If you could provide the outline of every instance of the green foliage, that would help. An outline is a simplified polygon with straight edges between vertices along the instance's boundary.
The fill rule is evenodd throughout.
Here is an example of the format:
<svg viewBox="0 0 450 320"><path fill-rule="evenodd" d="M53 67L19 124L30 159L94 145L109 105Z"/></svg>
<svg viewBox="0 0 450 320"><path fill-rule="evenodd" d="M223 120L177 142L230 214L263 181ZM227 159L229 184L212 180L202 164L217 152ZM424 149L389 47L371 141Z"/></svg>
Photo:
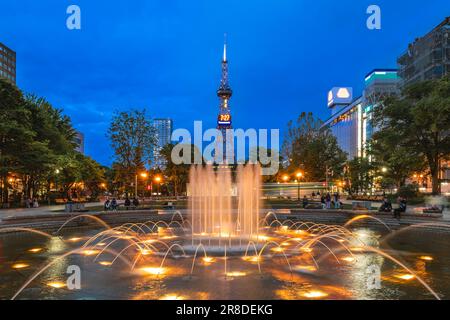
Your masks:
<svg viewBox="0 0 450 320"><path fill-rule="evenodd" d="M374 145L379 144L379 150L384 148L385 152L403 152L405 158L414 158L402 163L406 170L399 175L404 176L416 166L420 166L420 162L423 160L432 179L433 194L440 193L439 173L441 161L450 158L450 115L450 78L442 78L444 79L427 81L415 84L405 89L401 98L391 97L385 101L384 105L374 110L374 123L381 130L373 135ZM394 163L398 168L399 160L387 161L387 164ZM396 180L402 180L398 176Z"/></svg>
<svg viewBox="0 0 450 320"><path fill-rule="evenodd" d="M23 187L22 198L35 197L38 193L49 198L51 186L55 184L60 186L64 194L68 194L70 189L74 184L83 182L92 187L95 181L102 181L102 172L96 162L78 153L74 150L76 146L74 141L75 133L69 117L63 115L62 110L55 108L44 99L31 95L24 96L18 88L9 82L0 79L0 178L5 186L1 193L1 199L4 204L9 200L8 190L10 186L7 180L8 175L12 174L21 180Z"/></svg>
<svg viewBox="0 0 450 320"><path fill-rule="evenodd" d="M166 167L163 171L166 181L169 185L169 189L173 190L173 193L176 197L186 191L185 187L189 179L190 165L186 164L180 164L178 165L173 163L171 155L172 153L172 149L176 146L172 144L168 144L160 150L160 154L163 158L166 164ZM200 150L194 145L190 145L185 148L191 150L191 160L194 161L195 154L199 154ZM178 156L183 156L183 154Z"/></svg>
<svg viewBox="0 0 450 320"><path fill-rule="evenodd" d="M418 185L416 184L408 184L410 185L405 185L399 188L397 192L397 195L404 198L409 199L417 198L419 196L419 192Z"/></svg>
<svg viewBox="0 0 450 320"><path fill-rule="evenodd" d="M346 185L347 189L350 194L357 193L361 193L366 192L372 189L374 181L375 168L372 162L368 161L370 159L357 157L350 161L348 161L345 172Z"/></svg>
<svg viewBox="0 0 450 320"><path fill-rule="evenodd" d="M132 111L116 112L114 115L108 130L108 136L111 142L115 157L115 163L114 168L117 176L117 180L121 180L125 182L124 187L127 192L131 191L131 186L133 183L135 175L139 172L145 170L145 166L150 164L151 157L153 148L156 142L156 137L155 130L147 116L145 110L130 110Z"/></svg>
<svg viewBox="0 0 450 320"><path fill-rule="evenodd" d="M300 169L304 171L305 178L310 181L325 181L328 173L328 178L336 178L341 176L346 159L346 155L339 147L336 139L328 129L321 129L322 122L314 117L311 113L302 113L297 120L295 126L291 120L288 125L288 130L283 147L284 157L289 160L289 165L288 170L294 172Z"/></svg>

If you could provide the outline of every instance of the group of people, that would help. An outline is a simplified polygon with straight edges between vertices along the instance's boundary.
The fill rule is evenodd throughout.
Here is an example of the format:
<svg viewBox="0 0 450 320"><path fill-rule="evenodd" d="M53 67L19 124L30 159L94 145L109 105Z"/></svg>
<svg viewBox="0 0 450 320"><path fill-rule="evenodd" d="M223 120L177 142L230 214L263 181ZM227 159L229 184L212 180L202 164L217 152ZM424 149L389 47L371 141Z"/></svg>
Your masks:
<svg viewBox="0 0 450 320"><path fill-rule="evenodd" d="M343 208L343 204L340 199L340 194L337 192L332 195L329 193L326 194L319 191L316 192L312 192L312 200L319 196L323 209L331 209L332 207L336 209L340 209ZM306 196L304 196L303 201L303 209L304 207L305 209L308 204L308 200Z"/></svg>
<svg viewBox="0 0 450 320"><path fill-rule="evenodd" d="M398 205L398 208L394 209L394 218L400 219L402 213L406 212L407 204L407 203L406 199L402 197L398 197L397 201ZM379 212L388 212L388 213L392 212L392 208L393 210L392 204L389 199L385 197L382 204L379 209Z"/></svg>
<svg viewBox="0 0 450 320"><path fill-rule="evenodd" d="M104 210L107 211L117 211L119 206L119 205L116 198L113 198L111 201L109 198L105 201L104 206ZM126 209L127 210L132 206L136 208L139 206L139 201L135 196L131 201L129 197L126 197L124 202L124 206Z"/></svg>
<svg viewBox="0 0 450 320"><path fill-rule="evenodd" d="M32 199L28 198L27 198L25 202L26 208L38 208L39 206L38 200L35 198Z"/></svg>

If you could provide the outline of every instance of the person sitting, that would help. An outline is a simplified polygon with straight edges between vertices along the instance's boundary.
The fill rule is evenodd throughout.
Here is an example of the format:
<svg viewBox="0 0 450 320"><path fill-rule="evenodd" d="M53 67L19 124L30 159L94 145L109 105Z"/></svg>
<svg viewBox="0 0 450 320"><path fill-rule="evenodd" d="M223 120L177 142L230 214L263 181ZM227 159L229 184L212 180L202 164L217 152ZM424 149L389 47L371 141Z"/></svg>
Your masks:
<svg viewBox="0 0 450 320"><path fill-rule="evenodd" d="M124 205L126 209L127 211L131 205L131 202L129 198L127 196L124 202Z"/></svg>
<svg viewBox="0 0 450 320"><path fill-rule="evenodd" d="M390 201L386 198L385 199L384 197L383 202L378 211L381 212L391 212L392 210L392 205Z"/></svg>
<svg viewBox="0 0 450 320"><path fill-rule="evenodd" d="M117 208L118 206L116 198L113 198L110 205L110 209L113 211L117 211Z"/></svg>
<svg viewBox="0 0 450 320"><path fill-rule="evenodd" d="M139 201L137 197L136 196L133 200L133 205L136 209L139 205Z"/></svg>
<svg viewBox="0 0 450 320"><path fill-rule="evenodd" d="M400 219L401 217L401 213L407 212L406 211L406 199L402 198L399 198L398 203L399 201L399 208L395 209L394 210L394 218Z"/></svg>
<svg viewBox="0 0 450 320"><path fill-rule="evenodd" d="M110 201L111 200L107 199L104 204L104 211L108 211L110 207Z"/></svg>
<svg viewBox="0 0 450 320"><path fill-rule="evenodd" d="M303 199L302 204L304 210L308 205L308 199L306 195L303 197Z"/></svg>

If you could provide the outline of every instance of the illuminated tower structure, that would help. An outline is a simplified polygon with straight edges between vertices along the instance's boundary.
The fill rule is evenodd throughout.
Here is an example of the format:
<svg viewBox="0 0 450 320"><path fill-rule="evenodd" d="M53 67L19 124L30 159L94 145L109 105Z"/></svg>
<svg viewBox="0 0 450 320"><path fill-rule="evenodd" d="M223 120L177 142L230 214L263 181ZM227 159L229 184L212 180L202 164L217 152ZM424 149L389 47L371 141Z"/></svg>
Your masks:
<svg viewBox="0 0 450 320"><path fill-rule="evenodd" d="M218 151L215 155L215 162L221 164L228 164L229 162L234 160L234 154L233 137L227 137L227 130L232 128L232 119L230 110L229 101L232 95L232 91L228 79L228 72L227 49L227 45L225 40L224 46L222 64L222 73L220 86L217 91L217 95L220 99L220 107L217 124L217 129L221 131L221 136L219 136L218 143L222 144L223 148L222 155ZM227 148L230 152L227 155Z"/></svg>

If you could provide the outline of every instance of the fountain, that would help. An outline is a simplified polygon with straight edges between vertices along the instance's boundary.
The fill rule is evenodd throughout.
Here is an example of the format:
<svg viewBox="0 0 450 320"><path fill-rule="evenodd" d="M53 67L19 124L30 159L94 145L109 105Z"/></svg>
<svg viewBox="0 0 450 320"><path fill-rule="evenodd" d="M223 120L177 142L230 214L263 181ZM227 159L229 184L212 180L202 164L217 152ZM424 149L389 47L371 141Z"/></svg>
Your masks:
<svg viewBox="0 0 450 320"><path fill-rule="evenodd" d="M191 245L184 247L188 251L194 251L200 243L209 251L224 252L226 246L229 253L246 250L242 244L252 240L259 244L259 226L261 178L259 165L238 166L235 184L232 180L232 173L229 169L219 168L216 172L211 165L204 166L193 166L190 171L189 198L189 219L191 227Z"/></svg>
<svg viewBox="0 0 450 320"><path fill-rule="evenodd" d="M262 213L260 167L256 165L238 166L235 175L226 167L214 170L212 166L193 166L190 172L188 218L180 212L160 215L155 219L142 223L126 223L117 227L111 227L98 217L82 215L102 228L65 233L69 222L77 218L71 216L53 235L42 231L20 227L0 228L0 234L13 231L31 234L34 242L19 246L17 239L3 247L14 248L13 253L5 253L8 272L0 270L5 278L12 279L6 288L0 287L0 298L40 298L26 288L42 283L40 293L46 297L79 298L78 293L69 291L62 279L66 271L59 269L62 263L81 265L91 292L97 288L112 287L111 292L122 293L112 298L129 298L129 288L137 288L134 299L250 299L305 299L398 298L403 290L411 290L416 296L440 299L441 294L429 286L430 274L426 265L439 263L448 252L435 253L432 246L405 256L390 248L395 238L426 227L426 223L392 231L384 222L369 215L358 215L342 225L331 225L278 218L276 212ZM368 274L366 268L383 267L383 284L387 289L378 294L366 288ZM367 229L361 230L355 225L367 219L378 224L383 233ZM113 268L115 272L99 272ZM112 281L116 275L124 275ZM0 236L0 249L3 242ZM413 287L411 283L420 284Z"/></svg>

